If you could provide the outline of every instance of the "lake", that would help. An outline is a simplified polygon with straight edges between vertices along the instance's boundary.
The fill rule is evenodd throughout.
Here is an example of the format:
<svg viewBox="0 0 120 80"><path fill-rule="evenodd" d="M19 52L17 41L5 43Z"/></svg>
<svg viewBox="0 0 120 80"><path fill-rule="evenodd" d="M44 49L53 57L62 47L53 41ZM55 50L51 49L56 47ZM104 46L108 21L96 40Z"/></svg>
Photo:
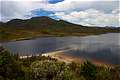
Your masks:
<svg viewBox="0 0 120 80"><path fill-rule="evenodd" d="M87 59L93 59L103 61L108 63L117 65L120 64L120 33L111 33L107 34L97 35L82 37L69 36L67 37L43 37L35 39L11 42L2 43L3 47L4 47L9 51L14 54L19 54L23 56L24 55L33 55L40 54L48 52L50 52L58 50L62 50L69 49L65 53L70 55Z"/></svg>

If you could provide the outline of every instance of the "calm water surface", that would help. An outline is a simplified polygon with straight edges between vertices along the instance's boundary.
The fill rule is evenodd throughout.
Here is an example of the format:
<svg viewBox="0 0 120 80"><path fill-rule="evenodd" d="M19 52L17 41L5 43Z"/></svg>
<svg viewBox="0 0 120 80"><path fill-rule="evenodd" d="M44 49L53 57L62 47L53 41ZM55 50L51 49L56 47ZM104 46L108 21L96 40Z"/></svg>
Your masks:
<svg viewBox="0 0 120 80"><path fill-rule="evenodd" d="M64 53L74 56L79 57L81 57L87 59L94 59L99 60L112 64L120 64L120 33L108 33L110 34L105 34L93 36L81 37L72 37L74 36L68 37L55 37L39 38L30 40L26 40L13 42L2 43L3 46L9 51L14 54L27 55L31 55L41 54L46 52L57 51L55 50L60 50L71 49Z"/></svg>

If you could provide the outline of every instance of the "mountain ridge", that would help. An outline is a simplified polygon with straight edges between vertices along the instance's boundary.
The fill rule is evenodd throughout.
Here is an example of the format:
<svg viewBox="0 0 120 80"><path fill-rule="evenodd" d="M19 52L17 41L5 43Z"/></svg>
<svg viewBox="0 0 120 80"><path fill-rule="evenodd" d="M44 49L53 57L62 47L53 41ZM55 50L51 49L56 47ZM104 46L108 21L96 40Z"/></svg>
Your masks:
<svg viewBox="0 0 120 80"><path fill-rule="evenodd" d="M37 37L49 35L52 36L83 36L92 35L108 33L120 33L120 27L94 27L79 25L75 24L62 20L55 20L51 18L47 17L43 17L45 16L41 17L33 17L29 19L24 20L20 19L14 19L5 23L1 23L0 21L0 39L3 40L9 40L23 38L36 37L37 35Z"/></svg>
<svg viewBox="0 0 120 80"><path fill-rule="evenodd" d="M120 28L120 27L108 26L103 27L99 26L86 26L77 24L71 23L67 21L63 20L59 19L61 20L56 20L52 18L45 16L41 16L39 17L33 17L29 19L17 19L19 18L13 19L12 20L5 22L1 22L0 20L0 25L3 24L7 24L21 22L19 21L23 22L31 20L37 20L35 21L41 20L39 21L44 20L46 20L59 22L63 22L67 23L78 26L90 27L94 27L105 28Z"/></svg>
<svg viewBox="0 0 120 80"><path fill-rule="evenodd" d="M38 17L33 17L29 19L17 19L19 18L13 19L12 20L5 22L1 22L0 20L0 24L6 24L20 22L21 21L22 22L32 20L37 20L35 21L41 20L39 21L43 20L46 20L60 22L64 22L78 26L83 26L85 25L82 25L71 23L67 21L63 20L59 19L61 20L56 20L52 18L45 16L42 16ZM109 27L112 28L110 27L114 28L118 28L120 27L108 26L103 27L101 26L95 26L93 27L98 27L103 28ZM84 26L86 27L91 27L93 26Z"/></svg>

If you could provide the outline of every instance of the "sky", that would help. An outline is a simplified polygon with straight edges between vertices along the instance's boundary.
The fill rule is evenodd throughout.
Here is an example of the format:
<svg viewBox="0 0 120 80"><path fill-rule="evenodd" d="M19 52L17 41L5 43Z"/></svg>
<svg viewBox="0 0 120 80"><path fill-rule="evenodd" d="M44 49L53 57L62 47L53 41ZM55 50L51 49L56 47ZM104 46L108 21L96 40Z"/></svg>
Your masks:
<svg viewBox="0 0 120 80"><path fill-rule="evenodd" d="M72 23L77 24L88 26L97 26L102 27L109 26L120 27L120 23L119 25L120 19L120 15L119 10L120 12L119 3L120 3L119 0L0 0L0 21L5 22L9 21L9 20L18 18L19 19L28 19L32 17L45 16L47 16L57 20L64 20Z"/></svg>

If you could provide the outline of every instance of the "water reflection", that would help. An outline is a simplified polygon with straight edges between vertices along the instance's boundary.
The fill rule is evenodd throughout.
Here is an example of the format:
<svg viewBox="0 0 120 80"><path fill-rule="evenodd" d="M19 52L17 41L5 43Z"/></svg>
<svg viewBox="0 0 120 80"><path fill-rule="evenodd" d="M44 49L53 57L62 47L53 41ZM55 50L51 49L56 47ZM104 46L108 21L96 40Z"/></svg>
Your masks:
<svg viewBox="0 0 120 80"><path fill-rule="evenodd" d="M118 33L111 33L109 34L100 35L96 36L80 37L56 37L40 38L31 40L27 40L12 42L5 43L2 45L10 51L10 52L15 54L17 53L21 55L35 55L39 53L40 54L47 52L55 51L56 50L60 50L68 48L72 50L65 52L65 53L73 56L82 57L88 59L96 59L100 60L114 64L120 64L120 49L119 36L120 34Z"/></svg>

